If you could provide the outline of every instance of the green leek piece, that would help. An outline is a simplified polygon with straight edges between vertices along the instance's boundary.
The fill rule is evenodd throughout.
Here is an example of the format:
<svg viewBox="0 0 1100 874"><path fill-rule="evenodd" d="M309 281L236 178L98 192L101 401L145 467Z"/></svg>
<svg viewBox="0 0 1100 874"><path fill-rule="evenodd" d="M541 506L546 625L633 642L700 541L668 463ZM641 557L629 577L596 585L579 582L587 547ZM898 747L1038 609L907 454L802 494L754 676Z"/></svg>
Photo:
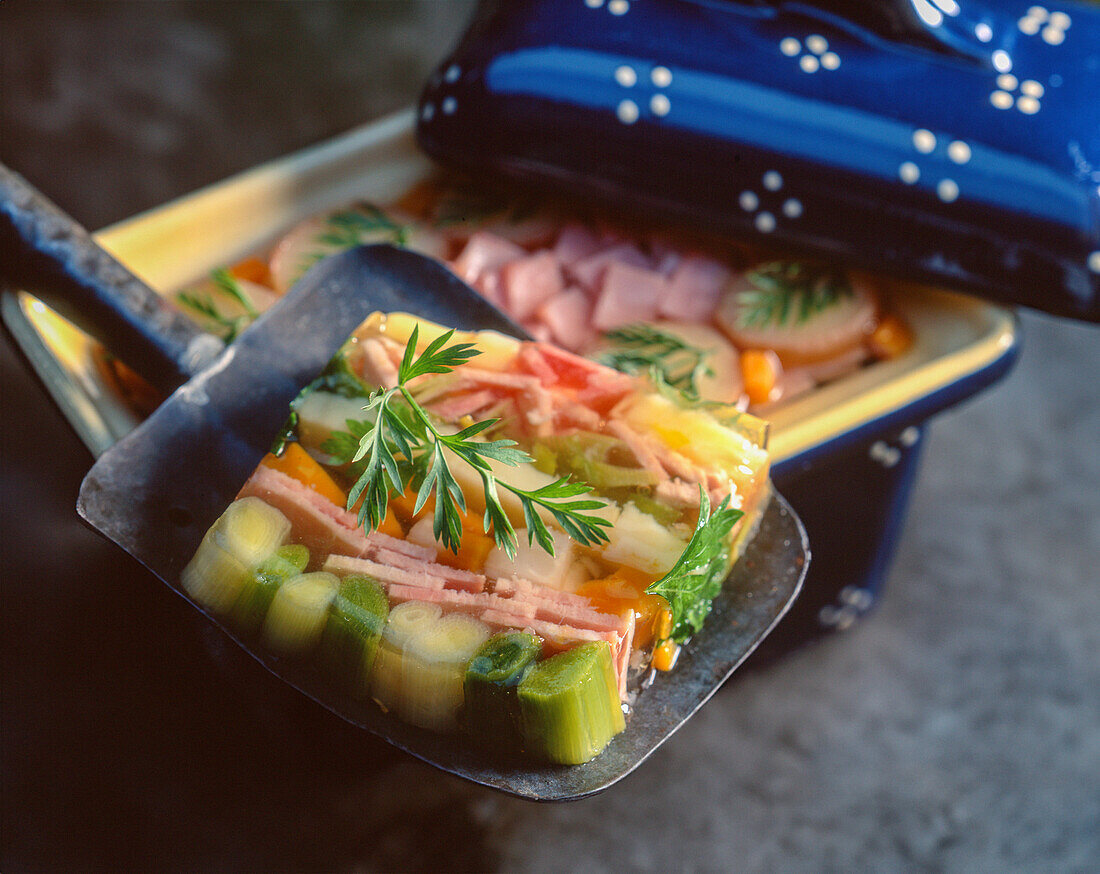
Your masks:
<svg viewBox="0 0 1100 874"><path fill-rule="evenodd" d="M290 523L280 511L255 497L246 497L232 503L207 532L194 556L181 573L181 583L189 595L201 605L220 613L226 613L234 606L253 569L272 554L290 532Z"/></svg>
<svg viewBox="0 0 1100 874"><path fill-rule="evenodd" d="M328 609L335 597L340 580L334 575L324 572L314 572L293 577L282 584L275 593L264 622L264 636L267 643L273 650L285 655L300 655L312 649L320 639L324 628Z"/></svg>
<svg viewBox="0 0 1100 874"><path fill-rule="evenodd" d="M466 726L474 737L493 744L519 742L519 709L516 688L541 651L540 641L529 632L505 631L493 636L481 646L467 666L464 679L465 716Z"/></svg>
<svg viewBox="0 0 1100 874"><path fill-rule="evenodd" d="M557 455L555 451L544 443L538 442L532 446L531 453L533 466L541 472L550 475L555 475L557 464Z"/></svg>
<svg viewBox="0 0 1100 874"><path fill-rule="evenodd" d="M365 683L373 667L379 644L389 611L389 603L384 589L376 580L360 575L349 575L342 580L330 609L323 636L323 650L337 677L357 690L367 691Z"/></svg>
<svg viewBox="0 0 1100 874"><path fill-rule="evenodd" d="M571 465L576 474L595 489L642 488L654 486L658 481L658 477L653 471L642 468L617 465L601 461L588 459L582 456L574 456Z"/></svg>
<svg viewBox="0 0 1100 874"><path fill-rule="evenodd" d="M629 500L641 511L652 517L661 524L667 526L680 519L683 514L680 510L665 503L654 499L643 493L637 493L630 496Z"/></svg>
<svg viewBox="0 0 1100 874"><path fill-rule="evenodd" d="M255 632L261 627L277 591L288 580L302 573L307 565L310 557L308 548L300 544L289 544L280 547L257 567L246 581L233 608L234 623L245 632Z"/></svg>
<svg viewBox="0 0 1100 874"><path fill-rule="evenodd" d="M577 476L599 491L621 488L642 488L656 485L657 477L653 472L637 466L634 462L634 453L624 441L613 436L583 431L556 438L553 445L559 454L559 461Z"/></svg>
<svg viewBox="0 0 1100 874"><path fill-rule="evenodd" d="M605 641L592 641L541 661L529 670L517 689L524 740L531 751L559 764L580 764L591 759L602 751L613 736L623 730L625 722L619 699L609 644Z"/></svg>

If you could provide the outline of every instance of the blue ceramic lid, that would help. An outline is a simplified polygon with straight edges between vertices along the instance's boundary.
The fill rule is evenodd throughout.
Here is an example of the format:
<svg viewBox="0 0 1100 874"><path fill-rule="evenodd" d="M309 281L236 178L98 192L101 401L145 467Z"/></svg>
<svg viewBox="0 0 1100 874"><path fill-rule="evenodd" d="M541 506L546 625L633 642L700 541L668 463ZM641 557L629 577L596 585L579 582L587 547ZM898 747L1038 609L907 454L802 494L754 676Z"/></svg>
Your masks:
<svg viewBox="0 0 1100 874"><path fill-rule="evenodd" d="M1084 319L1100 320L1100 6L969 0L812 0L508 0L483 3L465 37L428 83L419 107L418 138L429 155L469 169L545 182L752 239Z"/></svg>

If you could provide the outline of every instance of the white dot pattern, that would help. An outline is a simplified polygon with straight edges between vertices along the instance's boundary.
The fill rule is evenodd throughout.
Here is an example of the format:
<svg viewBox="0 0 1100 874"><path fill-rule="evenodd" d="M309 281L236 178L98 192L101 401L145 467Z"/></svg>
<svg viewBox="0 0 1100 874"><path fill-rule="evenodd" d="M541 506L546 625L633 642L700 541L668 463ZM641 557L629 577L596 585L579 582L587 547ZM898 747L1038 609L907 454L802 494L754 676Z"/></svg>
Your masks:
<svg viewBox="0 0 1100 874"><path fill-rule="evenodd" d="M999 73L1006 73L1010 71L1013 65L1011 57L1005 50L999 49L993 52L991 60L994 67Z"/></svg>
<svg viewBox="0 0 1100 874"><path fill-rule="evenodd" d="M755 211L759 205L759 200L756 194L751 191L743 191L739 198L739 203L742 209L748 212Z"/></svg>
<svg viewBox="0 0 1100 874"><path fill-rule="evenodd" d="M456 65L451 65L446 71L443 77L445 82L452 84L459 80L461 73L460 67Z"/></svg>
<svg viewBox="0 0 1100 874"><path fill-rule="evenodd" d="M663 94L655 94L650 101L650 109L654 115L661 116L667 115L671 107L670 102L667 96Z"/></svg>
<svg viewBox="0 0 1100 874"><path fill-rule="evenodd" d="M1093 252L1089 255L1087 263L1090 270L1093 272L1100 274L1100 250L1098 250Z"/></svg>
<svg viewBox="0 0 1100 874"><path fill-rule="evenodd" d="M635 70L631 66L623 65L615 69L614 77L617 83L624 87L633 87L637 81L637 75Z"/></svg>
<svg viewBox="0 0 1100 874"><path fill-rule="evenodd" d="M629 4L628 0L611 0L608 4L608 9L613 15L620 16L625 15L629 10Z"/></svg>
<svg viewBox="0 0 1100 874"><path fill-rule="evenodd" d="M920 171L917 165L912 162L903 162L899 168L899 177L905 183L910 185L916 183L920 177Z"/></svg>
<svg viewBox="0 0 1100 874"><path fill-rule="evenodd" d="M837 70L841 63L841 57L834 51L830 51L828 40L820 34L811 34L805 37L805 48L806 54L802 54L804 46L800 40L792 36L784 37L779 43L779 49L782 54L791 58L797 58L800 70L811 75L821 69L830 70Z"/></svg>
<svg viewBox="0 0 1100 874"><path fill-rule="evenodd" d="M993 36L993 32L991 26L984 22L975 25L975 34L979 41L986 43L990 42Z"/></svg>
<svg viewBox="0 0 1100 874"><path fill-rule="evenodd" d="M945 178L938 183L937 188L937 194L941 201L948 203L955 201L959 195L959 188L957 183L953 179Z"/></svg>
<svg viewBox="0 0 1100 874"><path fill-rule="evenodd" d="M765 173L762 180L764 187L771 191L778 191L782 186L783 182L781 174L773 170Z"/></svg>
<svg viewBox="0 0 1100 874"><path fill-rule="evenodd" d="M947 151L949 159L955 163L960 165L968 163L972 156L972 151L968 144L960 140L955 140L949 144Z"/></svg>
<svg viewBox="0 0 1100 874"><path fill-rule="evenodd" d="M926 154L932 153L936 146L936 137L932 132L926 129L917 129L912 136L913 147L919 152Z"/></svg>
<svg viewBox="0 0 1100 874"><path fill-rule="evenodd" d="M441 106L442 112L447 115L453 115L457 108L457 102L454 97L448 96L442 101Z"/></svg>
<svg viewBox="0 0 1100 874"><path fill-rule="evenodd" d="M790 198L784 202L782 209L783 213L786 217L794 219L801 216L803 209L802 203L798 199Z"/></svg>
<svg viewBox="0 0 1100 874"><path fill-rule="evenodd" d="M666 88L672 83L672 73L667 67L661 66L656 66L651 73L651 80L653 85L659 88Z"/></svg>
<svg viewBox="0 0 1100 874"><path fill-rule="evenodd" d="M617 116L622 123L626 124L632 124L637 121L640 113L637 104L631 100L622 100L617 107Z"/></svg>
<svg viewBox="0 0 1100 874"><path fill-rule="evenodd" d="M758 213L754 221L756 228L763 233L769 233L775 229L776 225L775 217L767 211Z"/></svg>
<svg viewBox="0 0 1100 874"><path fill-rule="evenodd" d="M1039 82L1033 79L1026 79L1021 82L1011 73L1002 73L996 79L997 89L990 94L990 102L995 108L1003 110L1011 109L1014 105L1022 114L1033 115L1041 110L1040 99L1045 92L1044 86ZM1019 96L1014 93L1019 88Z"/></svg>
<svg viewBox="0 0 1100 874"><path fill-rule="evenodd" d="M806 45L807 49L815 54L822 55L828 48L828 42L823 36L815 34L806 37Z"/></svg>

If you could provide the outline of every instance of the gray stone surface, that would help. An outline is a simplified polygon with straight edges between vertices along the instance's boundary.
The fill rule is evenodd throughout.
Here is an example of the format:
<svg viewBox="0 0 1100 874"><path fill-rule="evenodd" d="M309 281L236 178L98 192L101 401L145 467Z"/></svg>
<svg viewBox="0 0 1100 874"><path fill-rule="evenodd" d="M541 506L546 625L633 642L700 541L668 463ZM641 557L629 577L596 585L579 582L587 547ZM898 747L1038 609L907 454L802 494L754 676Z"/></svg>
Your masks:
<svg viewBox="0 0 1100 874"><path fill-rule="evenodd" d="M6 571L0 588L4 690L2 867L6 871L72 870L943 871L1093 871L1100 853L1100 331L1025 313L1023 359L1007 381L935 421L886 597L877 612L853 629L738 677L637 773L602 796L569 805L539 806L506 798L431 771L295 699L206 631L187 608L79 526L71 513L76 487L88 460L3 340L2 516ZM446 3L62 3L7 0L0 5L2 157L91 227L103 225L406 104L461 26L471 6Z"/></svg>

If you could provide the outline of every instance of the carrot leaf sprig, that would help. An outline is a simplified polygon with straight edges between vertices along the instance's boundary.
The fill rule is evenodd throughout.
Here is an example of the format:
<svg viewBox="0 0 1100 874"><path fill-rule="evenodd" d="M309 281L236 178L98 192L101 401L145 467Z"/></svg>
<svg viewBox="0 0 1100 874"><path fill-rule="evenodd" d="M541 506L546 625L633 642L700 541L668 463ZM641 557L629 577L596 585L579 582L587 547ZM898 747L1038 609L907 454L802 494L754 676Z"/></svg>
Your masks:
<svg viewBox="0 0 1100 874"><path fill-rule="evenodd" d="M729 557L729 534L743 515L743 511L729 506L729 495L711 511L710 500L700 485L700 511L697 525L682 555L665 576L649 585L645 592L662 595L670 604L673 620L671 637L682 643L694 633L699 631L711 609L711 602L721 592Z"/></svg>
<svg viewBox="0 0 1100 874"><path fill-rule="evenodd" d="M586 546L606 541L608 520L591 512L605 507L604 502L585 496L591 486L565 477L531 491L496 478L491 461L512 467L533 460L510 439L484 440L478 437L497 423L496 418L477 422L453 434L444 433L407 387L419 376L448 373L480 353L472 343L465 342L448 345L454 330L437 337L417 356L418 327L414 327L399 367L396 386L372 392L365 407L369 420L361 425L355 453L345 458L350 436L340 433L323 448L344 449L334 456L353 465L364 464L361 475L350 490L347 505L350 511L362 497L357 520L367 531L376 529L385 517L390 496L404 494L409 487L417 490L413 513L417 514L434 495L433 531L438 542L457 554L462 534L462 515L466 510L466 498L449 465L454 457L473 468L481 479L484 496L483 528L510 557L515 558L519 538L500 501L500 489L515 495L522 507L529 540L553 555L553 539L539 510L549 514L571 538Z"/></svg>

